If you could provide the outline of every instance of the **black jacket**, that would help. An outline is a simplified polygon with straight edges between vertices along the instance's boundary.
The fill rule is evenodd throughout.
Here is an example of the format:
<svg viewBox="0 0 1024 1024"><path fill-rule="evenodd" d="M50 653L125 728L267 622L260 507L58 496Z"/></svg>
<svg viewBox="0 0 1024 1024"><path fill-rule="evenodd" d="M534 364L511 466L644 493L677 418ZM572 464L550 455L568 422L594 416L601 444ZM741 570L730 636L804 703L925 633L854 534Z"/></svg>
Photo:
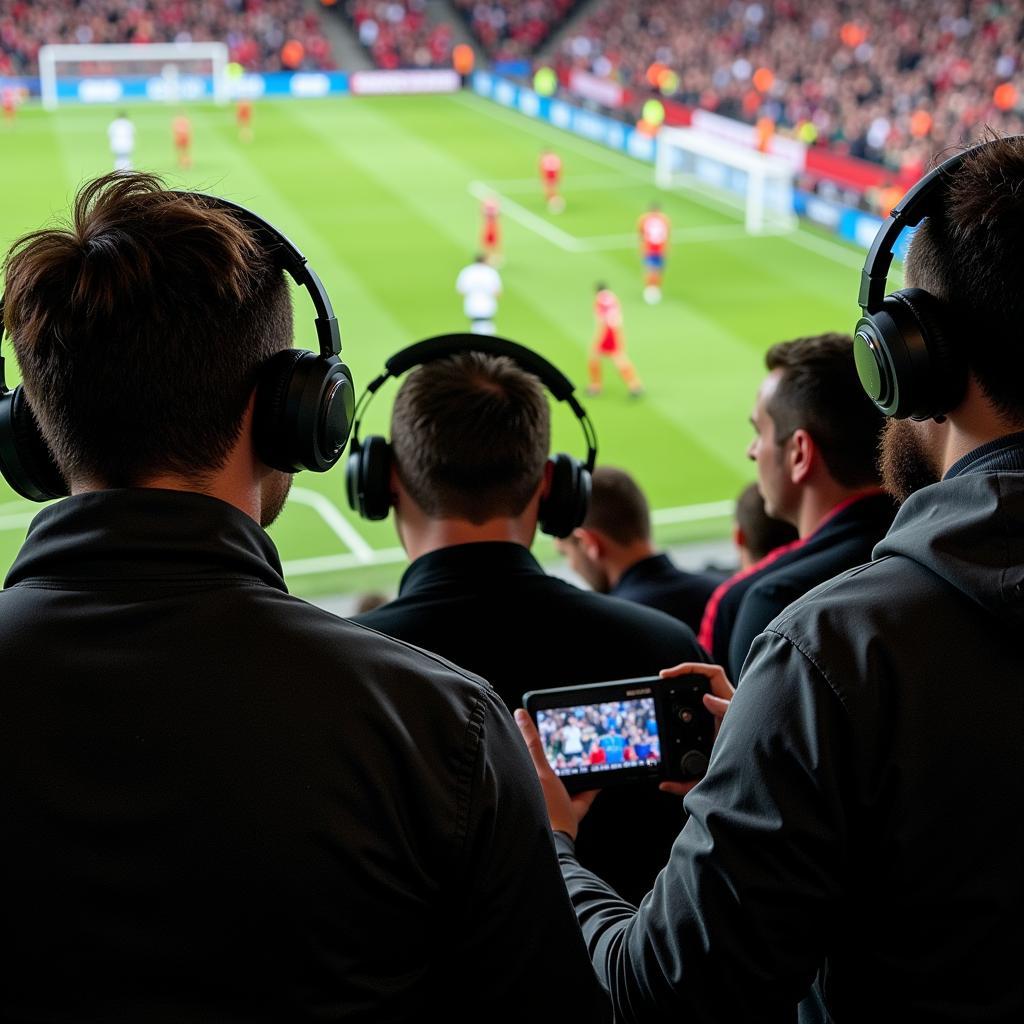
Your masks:
<svg viewBox="0 0 1024 1024"><path fill-rule="evenodd" d="M789 1021L816 973L822 1000L835 1021L972 1022L1017 1021L1022 1013L1021 839L1024 579L1024 434L961 459L942 482L917 492L904 505L871 562L817 588L790 607L756 640L714 751L708 775L685 800L691 816L650 898L635 912L576 863L568 837L557 837L566 879L595 963L623 1022L676 1019L702 1022Z"/></svg>
<svg viewBox="0 0 1024 1024"><path fill-rule="evenodd" d="M521 705L522 693L534 689L656 674L659 670L685 660L705 660L689 628L660 612L577 588L560 579L546 575L526 547L513 543L487 542L458 545L434 551L414 560L403 577L398 599L355 620L433 651L489 679L511 710ZM605 792L597 801L580 834L580 856L629 899L639 900L649 889L685 819L681 802L650 785L638 783Z"/></svg>
<svg viewBox="0 0 1024 1024"><path fill-rule="evenodd" d="M515 729L490 687L440 659L346 622L286 594L276 550L264 531L236 508L199 494L127 489L72 497L40 512L0 594L0 799L4 977L0 992L3 1020L138 1022L247 1021L408 1021L431 1005L444 1006L446 1020L510 1018L526 999L535 1016L560 1000L559 1018L596 1003L592 974L558 871L538 785Z"/></svg>
<svg viewBox="0 0 1024 1024"><path fill-rule="evenodd" d="M642 559L628 569L609 592L609 595L660 610L685 623L696 633L699 628L705 605L712 592L726 577L726 573L709 571L699 573L683 571L674 564L667 554L661 553Z"/></svg>
<svg viewBox="0 0 1024 1024"><path fill-rule="evenodd" d="M777 559L764 559L765 565L752 573L739 576L718 601L710 650L712 660L725 668L730 679L737 680L753 639L788 605L814 587L848 569L869 561L872 550L891 525L896 509L893 499L879 492L841 506L810 536L793 544Z"/></svg>

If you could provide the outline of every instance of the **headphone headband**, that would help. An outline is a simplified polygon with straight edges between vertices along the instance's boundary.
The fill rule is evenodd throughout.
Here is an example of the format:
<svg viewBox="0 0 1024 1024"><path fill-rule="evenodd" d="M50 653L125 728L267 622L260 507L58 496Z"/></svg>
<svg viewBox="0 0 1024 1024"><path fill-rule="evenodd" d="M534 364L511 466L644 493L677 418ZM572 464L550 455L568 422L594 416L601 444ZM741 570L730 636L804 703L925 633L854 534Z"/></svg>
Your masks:
<svg viewBox="0 0 1024 1024"><path fill-rule="evenodd" d="M453 333L434 336L415 343L399 351L385 361L385 371L370 383L358 403L353 430L353 444L358 444L360 423L370 399L388 379L398 377L414 367L465 352L475 352L508 357L523 369L537 376L556 400L566 402L581 423L588 448L584 467L592 473L596 462L596 433L587 413L574 394L575 386L560 370L537 352L503 337L465 333Z"/></svg>
<svg viewBox="0 0 1024 1024"><path fill-rule="evenodd" d="M940 191L935 187L938 179L953 175L967 158L991 143L983 143L953 155L920 179L892 209L889 216L879 229L868 253L862 273L858 303L865 313L879 311L886 293L887 277L894 254L893 249L904 228L917 226L923 218L932 213Z"/></svg>

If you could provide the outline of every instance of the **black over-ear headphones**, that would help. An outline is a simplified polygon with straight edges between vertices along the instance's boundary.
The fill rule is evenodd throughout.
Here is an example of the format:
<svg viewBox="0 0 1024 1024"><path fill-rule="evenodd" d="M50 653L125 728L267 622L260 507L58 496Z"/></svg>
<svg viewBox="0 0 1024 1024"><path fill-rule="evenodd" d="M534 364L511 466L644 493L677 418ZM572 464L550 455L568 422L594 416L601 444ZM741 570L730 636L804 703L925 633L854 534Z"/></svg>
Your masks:
<svg viewBox="0 0 1024 1024"><path fill-rule="evenodd" d="M941 185L971 156L989 142L950 157L915 184L898 203L876 235L862 271L859 300L863 313L855 328L854 351L858 374L865 391L887 417L921 420L941 416L958 405L965 392L968 376L966 355L949 334L952 311L942 301L922 289L908 288L885 295L886 279L893 257L893 248L902 231L941 209Z"/></svg>
<svg viewBox="0 0 1024 1024"><path fill-rule="evenodd" d="M399 376L411 368L462 352L478 352L509 357L522 368L538 377L556 399L567 403L581 424L588 448L585 463L562 452L549 458L552 469L550 489L539 508L539 526L543 532L556 537L566 537L583 522L590 499L592 474L596 460L596 434L587 414L574 395L574 386L565 375L540 355L521 345L500 337L461 333L437 336L415 343L392 356L385 362L385 371L370 383L359 401L346 473L349 506L365 519L376 520L385 519L391 506L390 474L391 450L383 436L373 435L360 442L359 427L369 401L387 379Z"/></svg>
<svg viewBox="0 0 1024 1024"><path fill-rule="evenodd" d="M281 232L252 211L221 198L198 193L180 193L232 212L256 237L269 256L310 294L317 314L315 325L319 354L303 349L290 349L277 353L261 368L257 384L253 436L258 458L273 468L290 473L304 469L322 473L336 464L342 455L353 421L355 397L351 373L340 357L341 339L337 321L329 298L320 279L300 250ZM14 490L30 500L41 501L67 496L69 490L47 446L21 385L9 390L0 354L0 472ZM3 336L3 299L0 295L0 342Z"/></svg>

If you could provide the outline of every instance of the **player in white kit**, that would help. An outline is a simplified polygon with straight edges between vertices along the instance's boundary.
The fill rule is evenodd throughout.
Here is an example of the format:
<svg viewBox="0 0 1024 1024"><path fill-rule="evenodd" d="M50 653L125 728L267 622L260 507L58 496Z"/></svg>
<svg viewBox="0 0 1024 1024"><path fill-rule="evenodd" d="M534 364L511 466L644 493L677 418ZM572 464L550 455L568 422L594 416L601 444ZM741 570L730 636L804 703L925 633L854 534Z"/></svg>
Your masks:
<svg viewBox="0 0 1024 1024"><path fill-rule="evenodd" d="M122 112L108 125L108 137L111 151L114 158L114 170L132 170L132 162L135 140L135 127L126 113Z"/></svg>
<svg viewBox="0 0 1024 1024"><path fill-rule="evenodd" d="M464 312L471 322L470 332L493 335L497 332L493 321L497 308L497 299L501 292L501 278L497 271L487 263L485 255L479 254L472 263L461 270L456 281L456 291L464 297Z"/></svg>

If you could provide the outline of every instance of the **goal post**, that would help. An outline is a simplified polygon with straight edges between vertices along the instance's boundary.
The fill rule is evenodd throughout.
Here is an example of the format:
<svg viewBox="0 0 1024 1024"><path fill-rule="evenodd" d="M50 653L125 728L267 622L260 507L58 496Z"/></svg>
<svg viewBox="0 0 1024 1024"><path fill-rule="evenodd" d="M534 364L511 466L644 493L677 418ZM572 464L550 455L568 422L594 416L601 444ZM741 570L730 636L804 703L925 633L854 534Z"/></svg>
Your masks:
<svg viewBox="0 0 1024 1024"><path fill-rule="evenodd" d="M658 132L654 180L661 189L710 188L730 196L730 202L743 206L746 231L754 234L790 231L796 228L797 220L793 205L794 167L785 160L695 129L668 127Z"/></svg>
<svg viewBox="0 0 1024 1024"><path fill-rule="evenodd" d="M185 43L113 44L52 44L41 47L39 53L40 90L43 107L49 110L57 109L60 101L59 81L63 68L75 67L69 76L81 81L79 90L85 102L120 102L124 97L120 82L125 79L141 78L146 80L144 99L177 103L183 100L212 98L217 103L228 102L228 48L223 42L190 42ZM210 81L210 92L206 88L207 77Z"/></svg>

